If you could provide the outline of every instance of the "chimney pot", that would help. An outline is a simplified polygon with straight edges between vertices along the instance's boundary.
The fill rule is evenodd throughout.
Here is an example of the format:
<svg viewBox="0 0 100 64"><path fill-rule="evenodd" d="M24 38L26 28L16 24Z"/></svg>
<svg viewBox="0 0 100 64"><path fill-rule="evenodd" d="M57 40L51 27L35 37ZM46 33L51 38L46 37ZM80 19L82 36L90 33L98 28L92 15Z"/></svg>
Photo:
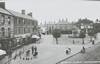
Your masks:
<svg viewBox="0 0 100 64"><path fill-rule="evenodd" d="M26 15L25 14L25 10L22 10L22 14Z"/></svg>
<svg viewBox="0 0 100 64"><path fill-rule="evenodd" d="M0 8L6 9L5 8L5 2L0 2Z"/></svg>

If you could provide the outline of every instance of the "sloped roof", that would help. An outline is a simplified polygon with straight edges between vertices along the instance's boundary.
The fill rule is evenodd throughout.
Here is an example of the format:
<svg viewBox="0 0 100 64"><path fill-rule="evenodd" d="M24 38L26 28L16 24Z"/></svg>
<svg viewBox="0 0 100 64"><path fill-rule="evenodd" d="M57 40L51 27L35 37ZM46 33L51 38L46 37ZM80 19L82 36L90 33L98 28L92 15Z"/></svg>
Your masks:
<svg viewBox="0 0 100 64"><path fill-rule="evenodd" d="M28 19L34 20L31 16L25 15L18 12L16 12L12 10L8 10L9 12L15 16Z"/></svg>
<svg viewBox="0 0 100 64"><path fill-rule="evenodd" d="M11 13L10 13L6 10L2 8L0 8L0 12L6 14L11 15Z"/></svg>
<svg viewBox="0 0 100 64"><path fill-rule="evenodd" d="M68 24L68 22L66 21L60 21L56 24Z"/></svg>

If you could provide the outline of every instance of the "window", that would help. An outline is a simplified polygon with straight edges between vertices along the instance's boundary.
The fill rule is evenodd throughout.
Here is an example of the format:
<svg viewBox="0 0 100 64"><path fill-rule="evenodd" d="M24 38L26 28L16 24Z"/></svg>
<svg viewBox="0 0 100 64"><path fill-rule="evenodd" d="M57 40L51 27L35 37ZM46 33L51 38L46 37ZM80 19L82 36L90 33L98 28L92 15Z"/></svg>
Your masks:
<svg viewBox="0 0 100 64"><path fill-rule="evenodd" d="M19 18L16 18L16 24L19 24Z"/></svg>
<svg viewBox="0 0 100 64"><path fill-rule="evenodd" d="M5 36L5 28L3 26L1 29L2 32L2 36Z"/></svg>
<svg viewBox="0 0 100 64"><path fill-rule="evenodd" d="M24 19L24 24L28 24L26 23L27 21L27 19Z"/></svg>
<svg viewBox="0 0 100 64"><path fill-rule="evenodd" d="M19 19L19 24L21 24L21 19Z"/></svg>
<svg viewBox="0 0 100 64"><path fill-rule="evenodd" d="M19 34L19 27L16 27L16 32L14 33Z"/></svg>
<svg viewBox="0 0 100 64"><path fill-rule="evenodd" d="M32 21L32 25L34 25L34 21Z"/></svg>
<svg viewBox="0 0 100 64"><path fill-rule="evenodd" d="M8 24L10 24L11 20L10 22L11 18L12 17L8 17Z"/></svg>
<svg viewBox="0 0 100 64"><path fill-rule="evenodd" d="M24 35L26 32L24 27L24 29Z"/></svg>
<svg viewBox="0 0 100 64"><path fill-rule="evenodd" d="M3 15L1 15L1 20L2 24L5 24L5 16Z"/></svg>
<svg viewBox="0 0 100 64"><path fill-rule="evenodd" d="M17 18L14 18L14 24L17 24Z"/></svg>
<svg viewBox="0 0 100 64"><path fill-rule="evenodd" d="M10 37L11 33L11 29L9 27L8 29L8 37Z"/></svg>
<svg viewBox="0 0 100 64"><path fill-rule="evenodd" d="M25 20L23 18L23 24L25 24Z"/></svg>

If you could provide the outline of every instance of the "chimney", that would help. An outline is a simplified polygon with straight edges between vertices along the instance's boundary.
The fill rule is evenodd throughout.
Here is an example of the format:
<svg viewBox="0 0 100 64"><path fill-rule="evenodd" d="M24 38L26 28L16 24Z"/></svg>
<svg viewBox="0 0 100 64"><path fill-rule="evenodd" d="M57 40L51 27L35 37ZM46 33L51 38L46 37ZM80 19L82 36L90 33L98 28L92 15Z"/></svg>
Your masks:
<svg viewBox="0 0 100 64"><path fill-rule="evenodd" d="M0 8L6 9L5 8L5 2L0 2Z"/></svg>
<svg viewBox="0 0 100 64"><path fill-rule="evenodd" d="M24 16L25 14L25 10L22 10L21 12Z"/></svg>
<svg viewBox="0 0 100 64"><path fill-rule="evenodd" d="M32 12L31 12L27 14L28 16L32 17Z"/></svg>

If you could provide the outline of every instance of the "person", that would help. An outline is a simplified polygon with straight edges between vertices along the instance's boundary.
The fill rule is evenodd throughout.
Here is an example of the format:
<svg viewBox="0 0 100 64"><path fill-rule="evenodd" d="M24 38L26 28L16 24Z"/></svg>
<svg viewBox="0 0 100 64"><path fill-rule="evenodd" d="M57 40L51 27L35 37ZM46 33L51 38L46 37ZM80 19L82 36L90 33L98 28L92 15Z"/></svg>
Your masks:
<svg viewBox="0 0 100 64"><path fill-rule="evenodd" d="M35 45L34 49L35 53L37 51L37 47Z"/></svg>
<svg viewBox="0 0 100 64"><path fill-rule="evenodd" d="M75 41L73 39L73 44L75 44Z"/></svg>
<svg viewBox="0 0 100 64"><path fill-rule="evenodd" d="M71 48L68 48L68 51L71 52Z"/></svg>
<svg viewBox="0 0 100 64"><path fill-rule="evenodd" d="M84 39L83 37L82 40L82 44L85 44Z"/></svg>
<svg viewBox="0 0 100 64"><path fill-rule="evenodd" d="M26 53L26 56L29 56L30 51L29 49Z"/></svg>
<svg viewBox="0 0 100 64"><path fill-rule="evenodd" d="M94 45L94 41L95 39L93 37L92 42L93 46Z"/></svg>
<svg viewBox="0 0 100 64"><path fill-rule="evenodd" d="M39 32L39 36L41 40L41 34Z"/></svg>
<svg viewBox="0 0 100 64"><path fill-rule="evenodd" d="M35 58L38 54L36 45L34 48L34 52L33 56L35 56Z"/></svg>
<svg viewBox="0 0 100 64"><path fill-rule="evenodd" d="M31 50L32 48L32 55L34 52L34 47L32 46Z"/></svg>
<svg viewBox="0 0 100 64"><path fill-rule="evenodd" d="M17 53L14 57L14 61L17 57Z"/></svg>
<svg viewBox="0 0 100 64"><path fill-rule="evenodd" d="M66 50L66 54L69 54L71 52L71 48L69 48Z"/></svg>
<svg viewBox="0 0 100 64"><path fill-rule="evenodd" d="M37 50L36 52L32 55L36 57L38 54Z"/></svg>
<svg viewBox="0 0 100 64"><path fill-rule="evenodd" d="M66 54L69 54L68 50L66 50Z"/></svg>
<svg viewBox="0 0 100 64"><path fill-rule="evenodd" d="M83 45L81 52L81 53L85 53L85 47Z"/></svg>

